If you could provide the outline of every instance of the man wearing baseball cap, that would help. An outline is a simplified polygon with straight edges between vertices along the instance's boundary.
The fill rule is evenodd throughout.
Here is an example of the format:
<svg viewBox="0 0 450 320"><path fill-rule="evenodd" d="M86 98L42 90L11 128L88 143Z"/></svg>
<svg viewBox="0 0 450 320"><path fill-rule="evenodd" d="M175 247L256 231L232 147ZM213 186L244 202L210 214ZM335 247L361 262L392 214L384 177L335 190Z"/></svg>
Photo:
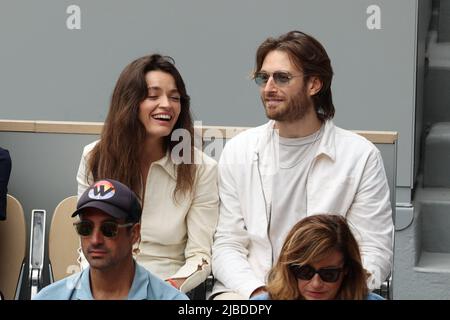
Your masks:
<svg viewBox="0 0 450 320"><path fill-rule="evenodd" d="M84 254L89 263L89 268L52 284L41 290L34 298L38 300L117 300L121 299L136 300L178 300L187 299L187 296L157 277L134 261L132 254L133 245L139 240L142 209L137 197L128 187L117 181L110 179L105 179L95 183L83 193L77 204L77 209L71 217L79 216L79 221L73 223L81 239L81 246Z"/></svg>

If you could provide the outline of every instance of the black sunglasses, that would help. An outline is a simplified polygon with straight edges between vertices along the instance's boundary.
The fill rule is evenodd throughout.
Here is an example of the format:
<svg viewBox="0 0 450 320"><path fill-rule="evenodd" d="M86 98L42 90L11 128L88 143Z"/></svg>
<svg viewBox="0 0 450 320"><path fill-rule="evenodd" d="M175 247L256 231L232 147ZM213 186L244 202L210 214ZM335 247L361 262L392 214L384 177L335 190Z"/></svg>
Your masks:
<svg viewBox="0 0 450 320"><path fill-rule="evenodd" d="M272 74L272 76L274 81L276 85L280 86L284 86L289 84L290 80L295 77L299 77L303 75L291 75L289 72L277 71ZM261 87L266 85L271 75L269 73L265 72L258 72L254 74L254 79L256 84Z"/></svg>
<svg viewBox="0 0 450 320"><path fill-rule="evenodd" d="M109 238L113 238L117 236L119 228L129 227L135 224L133 223L119 224L113 221L103 221L100 226L100 230L105 237ZM77 232L80 236L85 237L91 236L95 227L94 222L86 220L82 220L73 224L75 227Z"/></svg>
<svg viewBox="0 0 450 320"><path fill-rule="evenodd" d="M314 276L317 273L324 282L335 282L338 280L341 273L344 269L342 268L321 268L317 270L309 265L302 265L295 264L288 266L293 273L296 278L302 280L311 280Z"/></svg>

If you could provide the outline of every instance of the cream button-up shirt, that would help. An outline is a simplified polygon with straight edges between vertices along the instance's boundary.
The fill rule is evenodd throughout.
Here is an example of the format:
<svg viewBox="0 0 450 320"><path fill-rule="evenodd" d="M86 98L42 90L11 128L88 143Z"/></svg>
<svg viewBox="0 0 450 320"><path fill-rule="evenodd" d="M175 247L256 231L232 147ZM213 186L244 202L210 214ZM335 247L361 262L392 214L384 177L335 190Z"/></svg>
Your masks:
<svg viewBox="0 0 450 320"><path fill-rule="evenodd" d="M211 251L213 236L217 225L219 200L217 182L217 162L195 148L194 152L196 157L202 161L197 165L192 194L179 195L174 199L174 190L176 186L176 167L168 154L161 159L152 163L146 181L146 187L141 224L141 234L140 253L134 258L143 266L158 276L163 279L174 278L187 278L180 288L181 291L186 292L194 288L206 279L211 271ZM85 171L89 153L98 141L85 146L77 175L78 189L78 198L88 188L93 179L91 174Z"/></svg>

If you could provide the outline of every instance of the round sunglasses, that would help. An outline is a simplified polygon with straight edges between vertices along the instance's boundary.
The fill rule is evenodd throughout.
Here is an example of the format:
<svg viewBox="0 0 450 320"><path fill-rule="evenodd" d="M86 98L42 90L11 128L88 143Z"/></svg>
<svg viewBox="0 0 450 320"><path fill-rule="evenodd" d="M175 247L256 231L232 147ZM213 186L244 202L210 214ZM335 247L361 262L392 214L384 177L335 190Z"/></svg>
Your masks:
<svg viewBox="0 0 450 320"><path fill-rule="evenodd" d="M113 238L117 236L119 228L129 227L135 224L133 223L120 224L113 221L103 221L100 226L100 231L102 232L103 236L109 238ZM82 220L73 224L77 232L80 236L85 237L91 236L95 227L94 222L86 220Z"/></svg>
<svg viewBox="0 0 450 320"><path fill-rule="evenodd" d="M291 79L295 77L299 77L303 75L292 75L288 72L281 71L277 71L273 73L271 74L273 75L270 74L266 72L256 72L254 75L254 79L256 84L261 87L265 86L269 80L272 75L273 78L273 80L276 85L280 86L284 86L288 85Z"/></svg>
<svg viewBox="0 0 450 320"><path fill-rule="evenodd" d="M324 282L328 282L332 283L338 281L341 272L345 269L341 268L324 268L316 269L309 265L303 265L293 264L289 266L289 267L292 272L297 279L303 280L307 280L307 281L312 279L316 273L320 275L319 276Z"/></svg>

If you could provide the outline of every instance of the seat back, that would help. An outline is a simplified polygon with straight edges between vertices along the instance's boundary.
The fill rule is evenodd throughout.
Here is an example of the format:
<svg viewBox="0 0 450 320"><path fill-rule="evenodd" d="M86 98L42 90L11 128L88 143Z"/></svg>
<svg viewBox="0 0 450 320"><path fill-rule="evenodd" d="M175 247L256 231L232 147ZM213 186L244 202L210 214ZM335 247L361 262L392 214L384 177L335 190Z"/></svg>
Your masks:
<svg viewBox="0 0 450 320"><path fill-rule="evenodd" d="M74 219L70 216L76 210L77 196L71 196L61 201L57 206L53 214L49 234L48 251L51 268L51 273L52 281L57 281L66 277L79 270L79 265L77 261L78 257L78 249L80 245L79 237L76 232L73 226Z"/></svg>
<svg viewBox="0 0 450 320"><path fill-rule="evenodd" d="M18 299L18 295L20 291L21 279L23 275L26 251L26 226L23 208L17 199L10 195L7 195L7 219L4 221L0 221L0 290L3 294L6 300Z"/></svg>
<svg viewBox="0 0 450 320"><path fill-rule="evenodd" d="M34 297L43 286L43 273L45 249L46 211L41 209L33 209L31 219L30 242L29 267L29 272L28 281L30 289L30 298L33 299Z"/></svg>

